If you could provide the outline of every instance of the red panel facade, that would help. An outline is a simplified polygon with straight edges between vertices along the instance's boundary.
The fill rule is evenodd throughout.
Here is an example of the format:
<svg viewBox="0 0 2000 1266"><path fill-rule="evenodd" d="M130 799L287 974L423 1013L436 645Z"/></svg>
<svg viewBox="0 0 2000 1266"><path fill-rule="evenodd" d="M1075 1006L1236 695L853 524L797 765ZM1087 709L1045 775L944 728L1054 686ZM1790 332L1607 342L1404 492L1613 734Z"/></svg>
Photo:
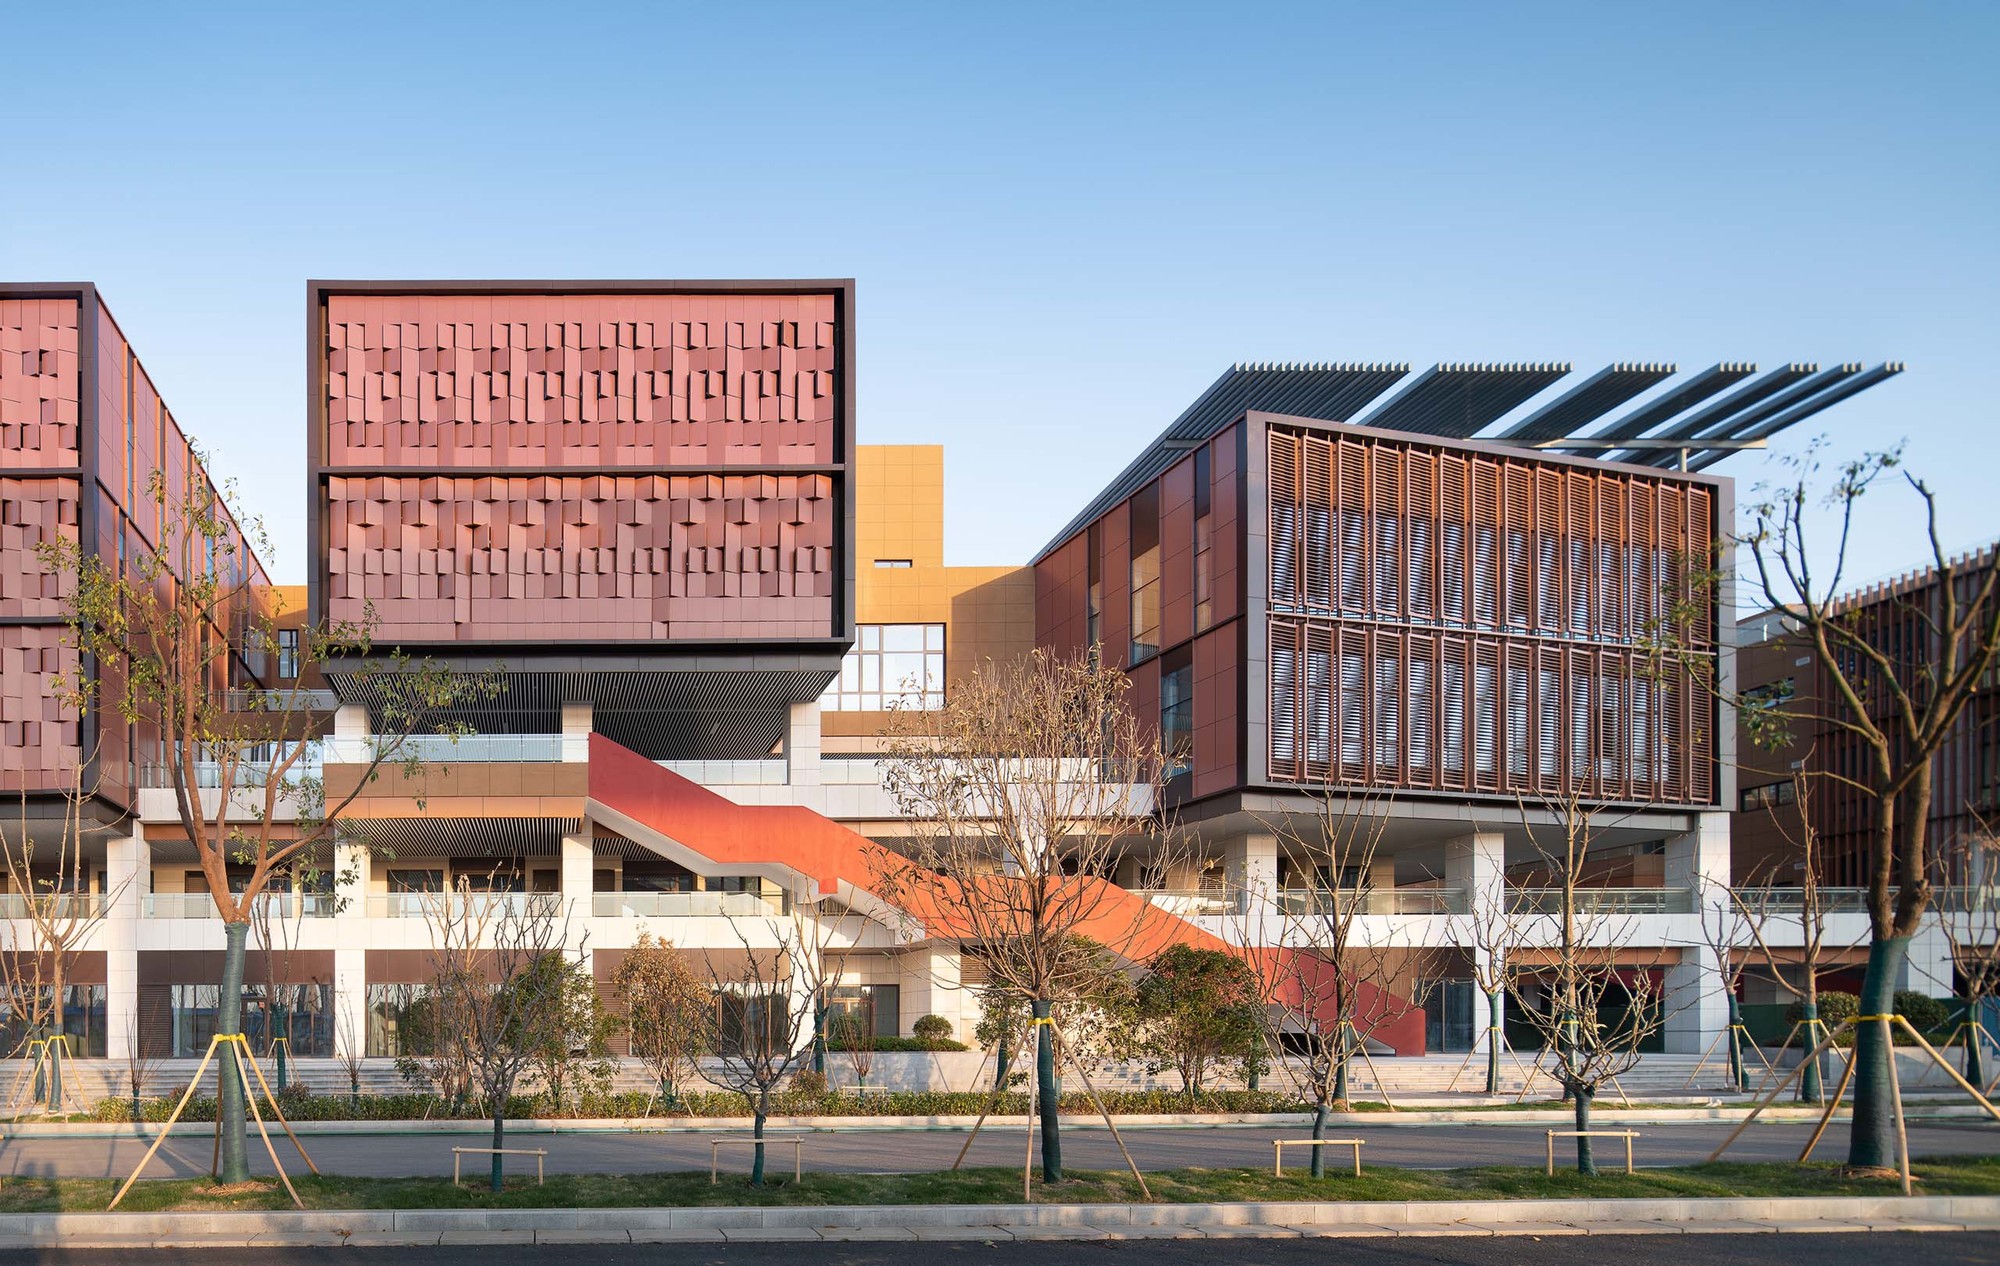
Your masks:
<svg viewBox="0 0 2000 1266"><path fill-rule="evenodd" d="M320 498L318 600L328 618L358 621L371 606L378 639L427 643L639 642L833 638L844 634L846 425L841 301L836 293L342 293L330 286L320 308L315 495Z"/></svg>

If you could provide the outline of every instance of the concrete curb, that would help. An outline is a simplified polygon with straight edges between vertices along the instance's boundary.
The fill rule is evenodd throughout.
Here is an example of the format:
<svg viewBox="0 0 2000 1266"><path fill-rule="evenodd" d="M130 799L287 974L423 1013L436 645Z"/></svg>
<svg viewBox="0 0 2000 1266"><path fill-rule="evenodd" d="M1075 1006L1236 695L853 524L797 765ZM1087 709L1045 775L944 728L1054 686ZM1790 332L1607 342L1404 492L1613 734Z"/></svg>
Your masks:
<svg viewBox="0 0 2000 1266"><path fill-rule="evenodd" d="M191 1247L305 1245L427 1245L457 1243L615 1243L754 1240L1092 1239L1252 1236L1370 1236L1749 1233L1906 1230L2000 1230L2000 1196L1868 1197L1180 1204L1104 1204L546 1209L542 1210L375 1210L237 1213L77 1213L0 1215L0 1247Z"/></svg>
<svg viewBox="0 0 2000 1266"><path fill-rule="evenodd" d="M1342 1127L1522 1126L1568 1123L1572 1114L1563 1110L1486 1111L1467 1109L1437 1111L1416 1109L1395 1112L1355 1112L1335 1115ZM742 1132L750 1128L748 1117L694 1118L518 1119L507 1123L509 1134ZM771 1117L767 1129L784 1132L883 1130L943 1130L971 1128L977 1118L967 1115L927 1116ZM490 1134L490 1122L464 1119L364 1121L301 1121L293 1124L300 1135ZM1137 1114L1117 1119L1120 1127L1133 1129L1262 1126L1272 1128L1300 1127L1311 1123L1308 1113L1246 1114ZM0 1139L46 1139L153 1138L159 1132L155 1126L112 1123L27 1121L0 1126ZM1659 1125L1741 1120L1750 1111L1745 1105L1681 1109L1593 1109L1593 1121ZM1910 1105L1910 1121L1984 1116L1975 1104ZM1817 1108L1773 1108L1760 1115L1760 1121L1786 1122L1818 1119ZM211 1135L213 1123L185 1121L176 1125L173 1135ZM1080 1116L1065 1121L1066 1128L1103 1129L1102 1121ZM1851 1115L1843 1108L1834 1119L1845 1120Z"/></svg>

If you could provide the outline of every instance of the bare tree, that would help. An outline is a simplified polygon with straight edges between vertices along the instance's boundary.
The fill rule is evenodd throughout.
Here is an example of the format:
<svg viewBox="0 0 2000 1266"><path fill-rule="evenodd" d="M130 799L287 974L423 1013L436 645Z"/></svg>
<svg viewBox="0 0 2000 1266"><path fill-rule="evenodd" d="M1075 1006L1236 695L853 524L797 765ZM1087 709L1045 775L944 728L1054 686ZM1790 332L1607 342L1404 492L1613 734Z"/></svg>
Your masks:
<svg viewBox="0 0 2000 1266"><path fill-rule="evenodd" d="M2000 548L1954 559L1940 543L1936 495L1924 481L1902 470L1900 450L1869 454L1829 469L1817 444L1789 462L1788 477L1747 508L1752 527L1736 542L1749 556L1746 580L1762 605L1787 615L1797 641L1811 650L1827 698L1740 695L1731 700L1753 732L1784 733L1796 727L1831 735L1858 757L1817 771L1825 784L1850 788L1870 807L1865 834L1871 943L1860 1006L1863 1014L1890 1014L1910 942L1931 903L1933 867L1928 855L1934 764L1979 684L2000 657ZM1869 491L1897 474L1922 505L1931 567L1922 582L1856 597L1844 593L1857 504ZM1848 1164L1873 1170L1891 1167L1896 1157L1890 1040L1883 1025L1862 1025L1855 1039L1856 1076ZM1836 520L1831 549L1808 547L1807 521L1825 506ZM1686 601L1705 605L1725 591L1730 578L1713 571ZM1673 645L1675 656L1699 667L1702 658ZM1682 618L1662 627L1687 628Z"/></svg>
<svg viewBox="0 0 2000 1266"><path fill-rule="evenodd" d="M1128 963L1143 962L1178 936L1180 921L1107 881L1128 852L1146 845L1156 873L1170 874L1180 851L1158 817L1167 765L1155 732L1131 712L1125 675L1088 657L1062 658L1037 650L1010 664L984 666L956 684L942 710L899 713L889 741L886 782L908 827L908 860L885 854L879 878L883 897L907 911L932 935L949 938L984 961L992 987L1032 1011L1044 1180L1060 1181L1062 1166L1054 1018L1063 1000L1079 996L1091 964L1073 949L1077 937L1094 939Z"/></svg>
<svg viewBox="0 0 2000 1266"><path fill-rule="evenodd" d="M40 547L43 566L65 578L70 641L81 663L98 666L94 678L81 672L56 682L58 696L78 713L99 707L158 733L157 760L224 926L225 954L217 1021L218 1036L241 1033L245 954L252 909L270 881L297 858L333 844L345 813L385 763L417 763L407 738L422 731L452 732L442 718L455 703L493 695L494 681L457 675L439 665L375 651L367 623L335 622L299 629L298 677L271 687L262 659L276 645L285 609L256 561L268 541L255 519L238 520L196 459L177 487L157 471L147 486L159 531L110 563L69 539ZM355 761L352 780L331 796L317 766L311 693L299 685L329 661L373 655L372 661L349 664L351 683L370 698L375 739ZM245 1088L227 1060L218 1084L221 1180L231 1184L248 1179Z"/></svg>
<svg viewBox="0 0 2000 1266"><path fill-rule="evenodd" d="M1367 1043L1422 1005L1418 987L1426 951L1368 935L1362 917L1393 912L1393 896L1379 886L1381 844L1389 820L1372 798L1330 786L1319 789L1311 816L1272 823L1283 860L1295 882L1277 893L1286 979L1280 993L1295 1041L1304 1046L1307 1081L1315 1103L1314 1138L1322 1138L1330 1111L1348 1111L1351 1066L1356 1057L1367 1058Z"/></svg>
<svg viewBox="0 0 2000 1266"><path fill-rule="evenodd" d="M733 924L742 952L724 960L708 954L705 963L717 1010L715 1055L708 1073L711 1080L743 1097L752 1112L754 1139L751 1186L763 1186L765 1171L765 1130L774 1097L812 1060L814 1023L824 982L826 940L830 933L803 911L795 911L789 920L774 917L761 923L774 933L775 948L754 947L742 923Z"/></svg>
<svg viewBox="0 0 2000 1266"><path fill-rule="evenodd" d="M671 944L644 931L613 973L613 983L623 1005L631 1050L651 1072L661 1098L671 1104L679 1089L695 1081L700 1057L714 1052L716 1037L716 1001L700 978Z"/></svg>
<svg viewBox="0 0 2000 1266"><path fill-rule="evenodd" d="M492 1128L491 1188L498 1192L504 1186L504 1134L509 1102L521 1075L564 1027L569 958L567 921L556 918L560 903L552 895L475 892L463 876L455 890L426 900L424 909L433 942L431 994L438 1031L459 1034L471 1076L491 1115Z"/></svg>
<svg viewBox="0 0 2000 1266"><path fill-rule="evenodd" d="M1795 826L1776 814L1773 819L1788 845L1787 852L1764 869L1733 885L1729 896L1756 951L1779 990L1797 1000L1804 1032L1795 1034L1807 1053L1815 1049L1826 1030L1819 1016L1820 981L1827 971L1823 964L1828 948L1828 904L1823 886L1824 845L1814 824L1807 771L1803 769L1793 772ZM1824 1101L1823 1057L1810 1060L1799 1081L1799 1099L1816 1103ZM1770 929L1796 920L1801 945L1796 955L1774 948Z"/></svg>
<svg viewBox="0 0 2000 1266"><path fill-rule="evenodd" d="M348 1084L351 1107L359 1107L361 1075L363 1071L366 1048L365 1034L356 1031L360 1027L344 1007L336 1015L336 1057Z"/></svg>
<svg viewBox="0 0 2000 1266"><path fill-rule="evenodd" d="M1522 925L1525 915L1513 908L1504 884L1496 890L1469 893L1464 913L1451 913L1447 919L1452 941L1470 950L1472 981L1487 1006L1484 1092L1488 1097L1501 1094L1501 1055L1508 1045L1502 1021L1509 978L1509 962L1524 943ZM1524 1093L1533 1079L1533 1071L1523 1067Z"/></svg>
<svg viewBox="0 0 2000 1266"><path fill-rule="evenodd" d="M67 1051L67 1001L78 958L126 883L99 894L90 893L90 872L84 855L86 808L95 790L84 783L86 762L78 762L63 793L60 814L56 821L29 818L24 792L16 829L0 829L0 854L9 888L7 918L0 922L0 984L5 992L5 1003L26 1044L43 1042L47 1110L62 1112L64 1088L63 1061Z"/></svg>
<svg viewBox="0 0 2000 1266"><path fill-rule="evenodd" d="M1593 828L1593 811L1574 795L1547 804L1555 829L1537 825L1523 806L1522 817L1550 884L1538 891L1524 922L1524 940L1538 952L1514 954L1508 965L1509 993L1518 1014L1535 1031L1547 1053L1548 1066L1572 1104L1579 1173L1596 1173L1590 1136L1592 1106L1599 1090L1639 1064L1641 1045L1665 1026L1665 1008L1655 977L1659 964L1619 964L1620 956L1635 944L1637 927L1632 917L1593 900L1583 883ZM1615 1018L1606 1023L1607 1003Z"/></svg>
<svg viewBox="0 0 2000 1266"><path fill-rule="evenodd" d="M1958 1032L1964 1043L1965 1076L1974 1086L1985 1086L1987 1074L1983 1046L1995 1040L1984 1024L1984 1014L1991 1000L2000 995L2000 834L1992 823L1974 813L1975 829L1959 834L1946 857L1946 881L1957 895L1941 922L1951 947L1958 983L1957 992L1966 1010Z"/></svg>
<svg viewBox="0 0 2000 1266"><path fill-rule="evenodd" d="M1744 943L1751 935L1752 921L1744 905L1728 888L1703 878L1699 908L1700 930L1703 946L1714 961L1727 1009L1727 1027L1721 1037L1725 1050L1727 1074L1732 1089L1745 1092L1751 1089L1745 1056L1743 1016L1740 993L1742 980L1755 958ZM1709 901L1705 891L1712 887L1721 887L1720 900ZM1713 1043L1694 1072L1698 1075L1713 1050Z"/></svg>
<svg viewBox="0 0 2000 1266"><path fill-rule="evenodd" d="M128 1019L128 1038L124 1061L124 1073L130 1100L131 1119L136 1124L144 1121L143 1099L146 1088L159 1064L159 1060L146 1054L140 1035L137 1013L133 1013Z"/></svg>

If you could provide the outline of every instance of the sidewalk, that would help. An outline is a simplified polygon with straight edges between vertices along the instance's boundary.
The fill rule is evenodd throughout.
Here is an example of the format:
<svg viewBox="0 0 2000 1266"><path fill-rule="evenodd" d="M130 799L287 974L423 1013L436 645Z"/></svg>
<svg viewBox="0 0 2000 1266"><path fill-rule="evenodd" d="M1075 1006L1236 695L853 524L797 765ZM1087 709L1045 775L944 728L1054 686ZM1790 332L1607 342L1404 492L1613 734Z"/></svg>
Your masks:
<svg viewBox="0 0 2000 1266"><path fill-rule="evenodd" d="M2000 1196L1943 1197L1567 1200L1341 1203L874 1206L404 1211L371 1210L245 1213L0 1214L0 1248L175 1247L589 1243L893 1240L1102 1240L1152 1238L1510 1236L2000 1230Z"/></svg>

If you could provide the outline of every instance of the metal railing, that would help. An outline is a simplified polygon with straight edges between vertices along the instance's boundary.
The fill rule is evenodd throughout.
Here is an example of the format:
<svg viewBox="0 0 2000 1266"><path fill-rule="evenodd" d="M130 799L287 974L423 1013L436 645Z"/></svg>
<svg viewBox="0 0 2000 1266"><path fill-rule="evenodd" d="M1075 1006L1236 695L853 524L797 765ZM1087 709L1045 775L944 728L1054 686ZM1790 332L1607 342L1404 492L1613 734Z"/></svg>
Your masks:
<svg viewBox="0 0 2000 1266"><path fill-rule="evenodd" d="M281 687L270 689L231 689L226 692L225 705L230 712L252 711L274 713L291 712L295 714L332 712L338 707L338 699L331 689L291 689Z"/></svg>
<svg viewBox="0 0 2000 1266"><path fill-rule="evenodd" d="M55 920L88 919L100 916L105 910L105 896L96 893L82 894L34 894L13 893L0 895L0 920L28 919L32 908L35 917L47 917Z"/></svg>
<svg viewBox="0 0 2000 1266"><path fill-rule="evenodd" d="M339 903L335 895L319 893L262 893L254 903L256 917L279 919L310 918L329 918L335 915ZM213 897L206 893L150 894L144 898L143 917L150 919L218 919L220 915Z"/></svg>
<svg viewBox="0 0 2000 1266"><path fill-rule="evenodd" d="M788 913L788 903L783 895L766 896L754 893L713 891L681 892L626 891L592 893L591 912L594 917L619 918L738 917L764 918Z"/></svg>
<svg viewBox="0 0 2000 1266"><path fill-rule="evenodd" d="M452 916L499 917L506 915L533 915L539 917L561 917L563 899L560 893L438 893L375 894L367 897L366 910L369 918L426 919L448 914Z"/></svg>
<svg viewBox="0 0 2000 1266"><path fill-rule="evenodd" d="M463 735L411 735L394 744L388 759L392 761L415 759L436 764L498 762L553 763L562 761L562 734L467 734ZM341 742L341 757L352 763L371 759L373 755L366 739L349 739Z"/></svg>
<svg viewBox="0 0 2000 1266"><path fill-rule="evenodd" d="M1335 915L1348 910L1364 915L1444 915L1465 913L1468 908L1465 892L1455 888L1416 888L1412 887L1368 890L1284 889L1275 894L1275 902L1282 913L1293 915Z"/></svg>
<svg viewBox="0 0 2000 1266"><path fill-rule="evenodd" d="M1242 905L1235 895L1223 890L1193 890L1133 889L1131 894L1158 908L1183 917L1221 916L1239 913Z"/></svg>
<svg viewBox="0 0 2000 1266"><path fill-rule="evenodd" d="M1685 888L1590 888L1576 888L1575 908L1579 913L1598 914L1689 914L1695 909L1693 892ZM1509 911L1516 914L1555 915L1561 913L1564 891L1560 888L1516 888L1508 889Z"/></svg>
<svg viewBox="0 0 2000 1266"><path fill-rule="evenodd" d="M1938 914L1958 914L1993 908L2000 904L1992 888L1938 886L1932 890L1931 911ZM1738 898L1753 911L1760 909L1783 914L1796 914L1804 909L1804 895L1802 889L1737 889ZM1868 909L1868 892L1862 888L1822 888L1816 892L1820 909L1827 914L1866 914Z"/></svg>
<svg viewBox="0 0 2000 1266"><path fill-rule="evenodd" d="M264 787L268 782L273 768L284 760L291 749L287 747L271 750L273 745L257 744L244 751L242 758L233 764L230 780L234 787ZM303 753L283 774L288 783L320 778L326 753L324 744L316 739L303 743ZM172 761L162 758L137 762L138 785L142 788L173 788L179 776ZM223 761L198 757L191 763L198 789L221 789L224 780Z"/></svg>

